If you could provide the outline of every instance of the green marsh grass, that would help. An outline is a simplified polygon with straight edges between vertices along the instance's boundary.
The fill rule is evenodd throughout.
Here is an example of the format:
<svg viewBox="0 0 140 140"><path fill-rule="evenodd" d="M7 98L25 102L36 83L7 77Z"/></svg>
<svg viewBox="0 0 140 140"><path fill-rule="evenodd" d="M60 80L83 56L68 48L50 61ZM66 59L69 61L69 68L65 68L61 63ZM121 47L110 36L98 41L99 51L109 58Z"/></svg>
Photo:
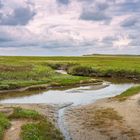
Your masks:
<svg viewBox="0 0 140 140"><path fill-rule="evenodd" d="M1 56L0 59L0 90L15 89L23 87L31 86L32 85L49 84L64 85L71 84L75 84L81 81L82 80L86 80L89 78L85 77L81 77L84 76L107 77L116 77L127 78L135 80L140 80L140 56L116 56L101 55L97 56L92 56L70 57L28 57L16 56L12 57L8 56ZM70 75L65 75L59 74L54 71L54 69L63 69L67 70Z"/></svg>
<svg viewBox="0 0 140 140"><path fill-rule="evenodd" d="M140 85L138 86L136 86L132 87L125 91L121 94L115 97L114 98L120 101L124 101L130 97L132 96L140 93Z"/></svg>
<svg viewBox="0 0 140 140"><path fill-rule="evenodd" d="M22 140L63 140L63 136L62 135L54 126L55 125L51 125L53 124L49 122L45 119L43 120L42 120L37 123L29 123L22 126L21 135Z"/></svg>
<svg viewBox="0 0 140 140"><path fill-rule="evenodd" d="M55 127L55 125L50 122L47 117L44 116L40 114L36 111L34 110L26 109L19 107L15 107L13 112L9 117L10 120L14 119L18 119L22 120L23 119L29 120L29 124L28 122L21 127L21 132L20 136L22 140L63 140L63 137L59 130ZM31 124L30 122L31 120Z"/></svg>
<svg viewBox="0 0 140 140"><path fill-rule="evenodd" d="M10 122L8 118L2 113L0 113L0 140L4 139L3 138L4 133L6 129L10 127Z"/></svg>
<svg viewBox="0 0 140 140"><path fill-rule="evenodd" d="M14 109L13 113L8 117L11 119L31 119L36 120L41 118L41 116L37 111L28 109L24 109L19 107L18 107L14 108Z"/></svg>

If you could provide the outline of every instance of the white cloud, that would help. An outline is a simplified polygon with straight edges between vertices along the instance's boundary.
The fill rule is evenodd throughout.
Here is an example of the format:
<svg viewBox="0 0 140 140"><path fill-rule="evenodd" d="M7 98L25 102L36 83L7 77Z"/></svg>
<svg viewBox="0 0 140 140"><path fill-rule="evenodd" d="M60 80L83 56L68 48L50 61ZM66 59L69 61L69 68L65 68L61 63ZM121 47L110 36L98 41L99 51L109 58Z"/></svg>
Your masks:
<svg viewBox="0 0 140 140"><path fill-rule="evenodd" d="M138 0L97 0L31 0L0 0L0 43L0 54L9 54L12 48L17 49L14 54L28 54L32 55L36 54L43 55L48 54L61 55L71 55L76 54L93 53L120 53L120 47L123 53L132 53L132 48L139 50L140 44L138 36L140 31L140 21L138 20L140 16L139 12L140 6L137 5L140 4ZM139 51L133 51L133 52L139 53Z"/></svg>

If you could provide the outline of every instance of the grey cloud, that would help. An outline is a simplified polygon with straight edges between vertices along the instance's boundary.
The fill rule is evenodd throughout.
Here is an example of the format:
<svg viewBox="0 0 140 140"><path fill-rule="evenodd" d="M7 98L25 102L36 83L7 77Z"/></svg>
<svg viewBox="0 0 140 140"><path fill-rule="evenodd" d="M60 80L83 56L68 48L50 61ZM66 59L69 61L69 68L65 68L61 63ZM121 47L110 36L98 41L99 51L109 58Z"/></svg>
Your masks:
<svg viewBox="0 0 140 140"><path fill-rule="evenodd" d="M80 16L80 19L84 20L95 21L103 21L108 22L112 19L107 12L107 10L109 7L108 3L99 2L93 1L90 5L90 1L85 7L84 6L82 12Z"/></svg>
<svg viewBox="0 0 140 140"><path fill-rule="evenodd" d="M96 6L98 10L104 10L108 8L110 6L106 3L98 3L100 2L96 3Z"/></svg>
<svg viewBox="0 0 140 140"><path fill-rule="evenodd" d="M131 40L130 44L128 45L132 46L136 46L140 48L140 42L139 35L140 37L140 32L138 30L136 33L136 31L132 33L130 33L129 37Z"/></svg>
<svg viewBox="0 0 140 140"><path fill-rule="evenodd" d="M5 42L11 41L11 39L3 37L0 37L0 43Z"/></svg>
<svg viewBox="0 0 140 140"><path fill-rule="evenodd" d="M70 40L51 40L49 41L48 41L44 43L43 43L42 47L45 48L57 49L58 47L58 49L62 48L66 48L64 47L69 48L70 48L76 45ZM41 45L41 44L40 43L40 45Z"/></svg>
<svg viewBox="0 0 140 140"><path fill-rule="evenodd" d="M126 0L125 2L118 5L119 6L119 10L123 11L124 12L140 12L140 1L136 1L136 2L132 0L133 1L128 1Z"/></svg>
<svg viewBox="0 0 140 140"><path fill-rule="evenodd" d="M111 20L111 17L107 16L105 13L101 12L97 12L87 11L86 10L84 11L83 12L80 17L80 19L86 20L97 21L106 21L107 19L107 21Z"/></svg>
<svg viewBox="0 0 140 140"><path fill-rule="evenodd" d="M119 2L119 4L117 0L115 0L115 2L111 5L109 10L112 15L120 16L121 15L129 14L136 13L134 14L139 14L140 10L140 1L138 0L137 1L131 0L132 1L128 0L123 1L125 2Z"/></svg>
<svg viewBox="0 0 140 140"><path fill-rule="evenodd" d="M94 0L76 0L79 2L90 3L90 4L96 1Z"/></svg>
<svg viewBox="0 0 140 140"><path fill-rule="evenodd" d="M29 30L22 26L16 27L18 26L11 27L5 26L1 26L0 29L0 48L15 47L24 47L30 45L30 46L32 45L33 47L33 44L37 44L38 42L35 36L34 37L33 39L33 35ZM26 38L27 36L27 40Z"/></svg>
<svg viewBox="0 0 140 140"><path fill-rule="evenodd" d="M118 37L112 36L108 36L104 38L103 38L101 42L107 44L113 44L113 40L114 41L118 40Z"/></svg>
<svg viewBox="0 0 140 140"><path fill-rule="evenodd" d="M58 3L65 4L65 5L69 4L70 0L57 0Z"/></svg>
<svg viewBox="0 0 140 140"><path fill-rule="evenodd" d="M0 46L2 43L6 43L12 41L12 38L5 32L1 30L0 33Z"/></svg>
<svg viewBox="0 0 140 140"><path fill-rule="evenodd" d="M17 25L25 25L32 19L35 14L35 12L31 11L32 10L28 7L20 7L16 9L14 9L13 13L5 16L4 14L1 14L0 19L0 25L14 25L12 26Z"/></svg>
<svg viewBox="0 0 140 140"><path fill-rule="evenodd" d="M1 1L1 0L0 1L0 10L3 6L3 5Z"/></svg>
<svg viewBox="0 0 140 140"><path fill-rule="evenodd" d="M140 0L126 0L122 2L120 1L119 3L118 0L106 0L103 2L99 0L79 0L77 1L84 2L88 5L86 5L86 9L90 9L89 8L90 5L94 5L95 7L93 8L97 10L93 10L99 13L101 12L103 13L107 12L108 13L107 17L109 14L112 18L115 15L119 16L120 15L124 15L129 13L133 13L138 14L140 13Z"/></svg>
<svg viewBox="0 0 140 140"><path fill-rule="evenodd" d="M6 47L10 48L8 47L13 48L11 47L21 48L31 46L35 46L33 47L39 46L39 43L34 41L30 41L20 40L21 39L17 40L13 39L6 37L8 38L0 38L0 48L8 48Z"/></svg>
<svg viewBox="0 0 140 140"><path fill-rule="evenodd" d="M135 25L138 21L138 18L132 17L130 18L129 18L123 21L121 24L122 27L131 27Z"/></svg>
<svg viewBox="0 0 140 140"><path fill-rule="evenodd" d="M128 44L131 46L135 46L140 47L140 41L138 37L134 39L132 39L132 41Z"/></svg>

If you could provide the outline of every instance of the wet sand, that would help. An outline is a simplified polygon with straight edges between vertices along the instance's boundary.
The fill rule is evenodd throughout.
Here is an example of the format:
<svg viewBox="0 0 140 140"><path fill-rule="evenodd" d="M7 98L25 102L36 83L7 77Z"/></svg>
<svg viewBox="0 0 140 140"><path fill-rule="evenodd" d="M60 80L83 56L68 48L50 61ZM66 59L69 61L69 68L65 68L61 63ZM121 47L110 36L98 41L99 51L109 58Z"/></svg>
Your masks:
<svg viewBox="0 0 140 140"><path fill-rule="evenodd" d="M106 99L100 100L92 104L88 105L70 108L65 114L65 120L67 123L66 125L68 126L70 134L73 140L140 140L140 94L138 94L134 96L123 102L119 102L112 99ZM97 117L96 119L97 111L101 111L106 109L106 112L103 112L103 115L101 119L98 113L98 119ZM115 113L117 117L121 117L121 119L111 120L112 118L111 117L113 113ZM110 109L112 110L111 114L109 114L108 118L103 116L107 116L107 110L108 110ZM97 119L99 123L95 122Z"/></svg>

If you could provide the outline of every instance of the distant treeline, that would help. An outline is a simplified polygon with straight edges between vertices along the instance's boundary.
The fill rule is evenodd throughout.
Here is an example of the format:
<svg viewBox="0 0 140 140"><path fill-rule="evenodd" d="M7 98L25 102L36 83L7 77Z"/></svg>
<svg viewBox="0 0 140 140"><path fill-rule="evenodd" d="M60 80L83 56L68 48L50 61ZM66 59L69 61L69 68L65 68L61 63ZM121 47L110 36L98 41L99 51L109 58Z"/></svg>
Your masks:
<svg viewBox="0 0 140 140"><path fill-rule="evenodd" d="M140 55L138 54L139 55L129 54L86 54L82 56L126 56L139 57Z"/></svg>

